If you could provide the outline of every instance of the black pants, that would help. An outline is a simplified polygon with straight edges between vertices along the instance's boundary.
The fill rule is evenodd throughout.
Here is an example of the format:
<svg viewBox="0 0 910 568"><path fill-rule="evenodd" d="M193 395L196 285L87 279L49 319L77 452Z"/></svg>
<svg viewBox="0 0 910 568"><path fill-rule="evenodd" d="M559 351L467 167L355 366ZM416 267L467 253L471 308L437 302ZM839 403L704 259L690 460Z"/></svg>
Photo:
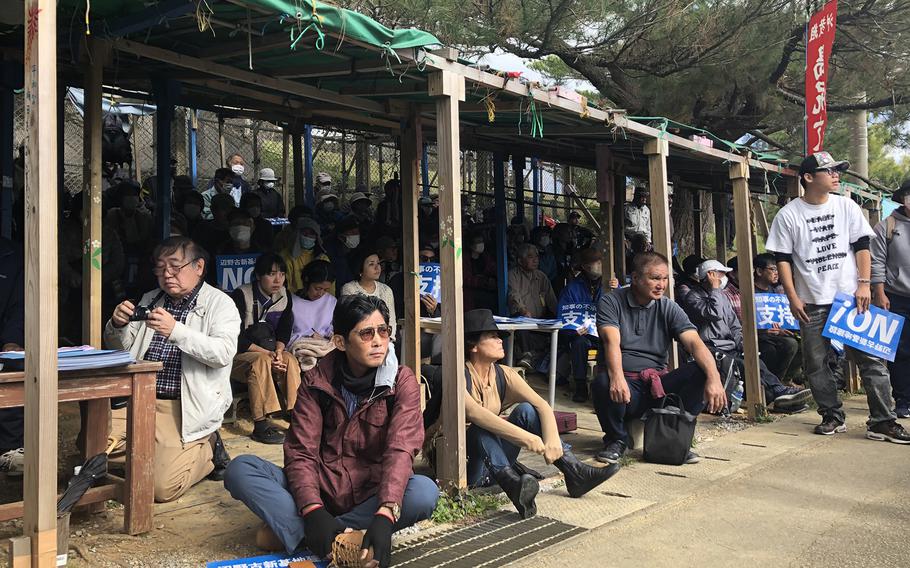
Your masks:
<svg viewBox="0 0 910 568"><path fill-rule="evenodd" d="M20 407L18 408L12 408L0 409L0 452L5 452L12 449L17 449L23 447L24 443L23 437L24 431L24 409Z"/></svg>
<svg viewBox="0 0 910 568"><path fill-rule="evenodd" d="M786 379L794 367L798 366L799 362L796 358L799 348L799 342L794 336L772 335L765 333L758 333L758 343L761 361L765 363L770 371L782 380Z"/></svg>

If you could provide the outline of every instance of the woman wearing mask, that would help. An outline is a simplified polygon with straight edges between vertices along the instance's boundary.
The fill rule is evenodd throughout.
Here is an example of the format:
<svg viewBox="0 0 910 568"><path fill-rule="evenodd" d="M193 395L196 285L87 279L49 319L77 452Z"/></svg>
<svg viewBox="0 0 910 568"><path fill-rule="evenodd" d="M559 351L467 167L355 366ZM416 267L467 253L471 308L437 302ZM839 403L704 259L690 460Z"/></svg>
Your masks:
<svg viewBox="0 0 910 568"><path fill-rule="evenodd" d="M273 250L275 238L273 226L263 215L263 203L259 194L255 192L250 192L242 196L240 204L240 208L246 211L252 219L254 224L253 239L254 247L260 250Z"/></svg>
<svg viewBox="0 0 910 568"><path fill-rule="evenodd" d="M496 310L497 298L496 263L494 255L487 253L484 238L480 232L469 237L467 253L463 255L464 311L480 308Z"/></svg>
<svg viewBox="0 0 910 568"><path fill-rule="evenodd" d="M235 209L228 215L228 233L231 239L227 242L222 244L217 250L217 255L242 255L257 254L264 251L253 246L254 223L248 212L242 209Z"/></svg>
<svg viewBox="0 0 910 568"><path fill-rule="evenodd" d="M289 349L296 357L304 372L316 366L319 360L333 349L331 338L333 334L332 317L337 301L331 291L334 289L335 274L331 264L323 260L314 260L303 269L302 276L303 285L293 298L294 323L291 334L291 341Z"/></svg>
<svg viewBox="0 0 910 568"><path fill-rule="evenodd" d="M261 203L261 216L267 219L285 217L285 207L284 200L276 187L278 179L275 175L274 170L270 168L263 168L260 171L256 189L252 193L260 197Z"/></svg>
<svg viewBox="0 0 910 568"><path fill-rule="evenodd" d="M288 274L287 287L294 294L303 287L302 274L303 269L315 259L328 260L321 239L321 230L319 225L313 218L306 216L300 216L293 223L294 230L293 237L279 252L288 267Z"/></svg>
<svg viewBox="0 0 910 568"><path fill-rule="evenodd" d="M374 296L384 301L389 310L391 333L391 338L394 342L396 335L397 318L396 318L394 297L391 288L379 281L381 274L381 266L379 257L375 250L364 247L360 247L349 256L351 269L355 275L356 279L344 284L341 290L341 297L356 294L361 294L367 296Z"/></svg>
<svg viewBox="0 0 910 568"><path fill-rule="evenodd" d="M544 226L540 226L533 229L531 233L531 241L537 246L539 255L539 269L543 272L552 283L558 273L558 269L555 252L552 243L551 228Z"/></svg>

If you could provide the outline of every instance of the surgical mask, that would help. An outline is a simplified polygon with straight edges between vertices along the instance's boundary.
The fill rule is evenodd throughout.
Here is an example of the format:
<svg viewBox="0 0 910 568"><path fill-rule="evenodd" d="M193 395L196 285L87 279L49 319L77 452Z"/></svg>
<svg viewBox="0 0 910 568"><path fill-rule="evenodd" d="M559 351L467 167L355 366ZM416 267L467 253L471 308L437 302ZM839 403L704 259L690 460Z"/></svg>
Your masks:
<svg viewBox="0 0 910 568"><path fill-rule="evenodd" d="M195 219L199 217L201 212L201 206L194 204L186 204L183 208L184 215L189 219Z"/></svg>
<svg viewBox="0 0 910 568"><path fill-rule="evenodd" d="M250 227L244 226L233 226L229 228L229 234L232 240L237 241L235 242L245 243L250 241L252 231Z"/></svg>
<svg viewBox="0 0 910 568"><path fill-rule="evenodd" d="M251 217L256 218L260 216L261 212L261 208L259 207L251 207L247 209L247 210Z"/></svg>
<svg viewBox="0 0 910 568"><path fill-rule="evenodd" d="M270 182L264 182L263 185L266 189L273 189L275 186L275 182L274 182L268 181Z"/></svg>
<svg viewBox="0 0 910 568"><path fill-rule="evenodd" d="M539 245L542 247L546 247L550 245L551 241L550 237L546 236L539 238Z"/></svg>
<svg viewBox="0 0 910 568"><path fill-rule="evenodd" d="M307 250L310 250L314 248L316 243L316 239L311 237L301 236L299 240L301 247Z"/></svg>
<svg viewBox="0 0 910 568"><path fill-rule="evenodd" d="M230 167L233 173L239 176L242 176L245 171L244 165L240 164L236 164Z"/></svg>
<svg viewBox="0 0 910 568"><path fill-rule="evenodd" d="M583 267L586 273L593 278L598 278L602 276L602 262L598 261L584 267Z"/></svg>
<svg viewBox="0 0 910 568"><path fill-rule="evenodd" d="M485 243L481 242L480 243L476 243L472 246L472 250L477 253L480 254L484 253L485 247Z"/></svg>
<svg viewBox="0 0 910 568"><path fill-rule="evenodd" d="M351 249L356 248L360 243L360 235L349 235L344 237L344 241L346 246Z"/></svg>
<svg viewBox="0 0 910 568"><path fill-rule="evenodd" d="M335 207L335 203L332 201L327 201L322 204L323 211L331 212L334 211Z"/></svg>
<svg viewBox="0 0 910 568"><path fill-rule="evenodd" d="M128 196L122 198L122 207L126 210L133 211L137 209L141 199L137 196Z"/></svg>
<svg viewBox="0 0 910 568"><path fill-rule="evenodd" d="M729 280L727 276L723 276L721 279L720 284L720 288L722 289L726 287L728 283Z"/></svg>

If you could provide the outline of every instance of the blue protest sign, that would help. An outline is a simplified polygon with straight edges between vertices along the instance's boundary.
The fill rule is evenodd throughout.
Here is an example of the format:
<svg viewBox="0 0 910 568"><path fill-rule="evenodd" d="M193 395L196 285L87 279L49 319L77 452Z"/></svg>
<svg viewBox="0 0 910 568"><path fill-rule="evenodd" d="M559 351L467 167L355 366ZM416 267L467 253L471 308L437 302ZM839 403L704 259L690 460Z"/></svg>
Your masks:
<svg viewBox="0 0 910 568"><path fill-rule="evenodd" d="M871 305L863 314L859 314L855 307L855 299L850 295L838 293L832 305L822 335L831 339L840 341L844 345L889 361L894 361L905 318Z"/></svg>
<svg viewBox="0 0 910 568"><path fill-rule="evenodd" d="M587 335L597 336L596 323L596 314L595 305L591 303L575 303L573 304L563 304L559 306L558 318L563 321L563 330L576 331L582 328L586 330Z"/></svg>
<svg viewBox="0 0 910 568"><path fill-rule="evenodd" d="M297 562L306 560L310 560L319 568L326 568L330 562L321 560L316 556L308 553L290 555L276 554L231 560L208 562L205 568L287 568L291 562Z"/></svg>
<svg viewBox="0 0 910 568"><path fill-rule="evenodd" d="M252 281L252 277L255 264L260 254L256 253L255 254L233 255L227 255L217 256L215 262L217 281L218 286L226 292L230 292L244 284L248 284Z"/></svg>
<svg viewBox="0 0 910 568"><path fill-rule="evenodd" d="M441 291L440 278L441 268L439 263L420 263L420 295L430 295L434 297L437 302L441 302Z"/></svg>
<svg viewBox="0 0 910 568"><path fill-rule="evenodd" d="M765 293L759 293L755 295L755 302L757 329L770 329L776 326L782 329L795 330L800 329L797 322L790 311L789 300L785 294Z"/></svg>

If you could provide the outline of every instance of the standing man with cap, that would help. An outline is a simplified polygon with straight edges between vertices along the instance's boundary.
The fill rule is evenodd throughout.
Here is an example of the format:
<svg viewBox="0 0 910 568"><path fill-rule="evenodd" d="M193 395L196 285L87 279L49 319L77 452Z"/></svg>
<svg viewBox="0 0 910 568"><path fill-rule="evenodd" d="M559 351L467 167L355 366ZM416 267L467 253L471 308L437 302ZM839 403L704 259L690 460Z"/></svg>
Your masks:
<svg viewBox="0 0 910 568"><path fill-rule="evenodd" d="M907 179L892 196L892 200L901 205L875 227L871 245L872 255L872 283L875 305L910 319L910 245L910 179ZM895 402L895 412L898 418L910 418L910 330L905 323L900 339L895 359L889 366L892 391Z"/></svg>
<svg viewBox="0 0 910 568"><path fill-rule="evenodd" d="M276 188L276 184L278 179L275 175L274 170L270 168L264 168L260 170L257 187L254 191L260 198L262 203L261 208L261 216L266 219L273 218L285 218L285 206L284 201L280 193Z"/></svg>
<svg viewBox="0 0 910 568"><path fill-rule="evenodd" d="M625 225L625 231L627 235L638 233L642 233L646 235L649 243L652 242L651 221L650 209L648 204L649 198L649 192L644 188L639 187L634 189L633 202L626 204L624 209Z"/></svg>
<svg viewBox="0 0 910 568"><path fill-rule="evenodd" d="M773 222L766 248L775 253L780 279L789 300L791 312L799 322L803 343L804 370L823 421L813 431L823 436L846 432L845 418L835 376L824 361L831 341L821 335L837 292L854 295L858 313L866 312L871 300L871 269L870 238L875 234L857 204L850 199L833 193L839 189L841 173L849 168L849 162L835 160L828 152L817 152L806 157L801 163L799 173L805 195L791 201L779 211ZM889 373L884 360L846 346L846 353L858 366L867 397L870 415L867 424L866 438L910 445L910 436L896 420L892 407Z"/></svg>

